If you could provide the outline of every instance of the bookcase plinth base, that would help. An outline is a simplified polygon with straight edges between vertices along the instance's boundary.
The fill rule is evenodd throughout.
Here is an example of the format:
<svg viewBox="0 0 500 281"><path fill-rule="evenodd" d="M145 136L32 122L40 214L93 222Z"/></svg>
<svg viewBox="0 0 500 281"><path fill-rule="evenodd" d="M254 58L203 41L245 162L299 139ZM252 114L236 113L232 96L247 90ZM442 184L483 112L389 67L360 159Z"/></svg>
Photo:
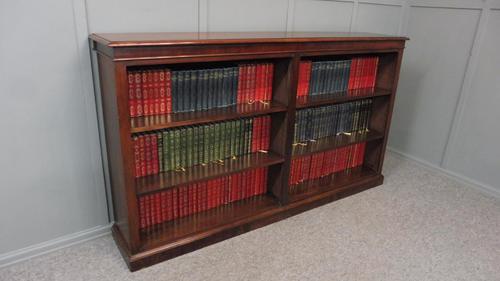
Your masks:
<svg viewBox="0 0 500 281"><path fill-rule="evenodd" d="M113 237L126 263L131 271L135 271L140 269L196 250L204 247L230 238L267 225L314 208L346 197L377 186L382 184L384 177L380 174L376 174L353 183L331 189L295 202L292 202L287 205L277 206L255 214L255 215L231 222L223 226L219 226L215 229L207 229L187 236L174 242L168 243L152 248L140 250L139 252L132 254L119 229L115 224L112 229Z"/></svg>

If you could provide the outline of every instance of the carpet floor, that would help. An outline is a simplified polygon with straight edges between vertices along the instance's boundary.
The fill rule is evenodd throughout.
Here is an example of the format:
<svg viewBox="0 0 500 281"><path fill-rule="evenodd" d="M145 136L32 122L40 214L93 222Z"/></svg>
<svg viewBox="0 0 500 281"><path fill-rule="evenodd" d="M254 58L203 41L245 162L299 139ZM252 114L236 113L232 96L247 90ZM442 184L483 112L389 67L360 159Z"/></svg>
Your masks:
<svg viewBox="0 0 500 281"><path fill-rule="evenodd" d="M129 273L110 235L54 252L0 269L0 280L72 280L285 280L500 280L500 199L492 197L460 184L439 173L427 169L413 162L388 153L384 170L386 178L383 185L344 199L323 206L268 226L133 273Z"/></svg>

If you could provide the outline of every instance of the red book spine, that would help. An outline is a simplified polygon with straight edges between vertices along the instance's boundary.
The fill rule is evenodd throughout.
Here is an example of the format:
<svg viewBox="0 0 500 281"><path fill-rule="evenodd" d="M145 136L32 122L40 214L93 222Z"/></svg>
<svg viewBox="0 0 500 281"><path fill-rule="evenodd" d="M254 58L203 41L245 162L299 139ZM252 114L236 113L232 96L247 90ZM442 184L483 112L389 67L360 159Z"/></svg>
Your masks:
<svg viewBox="0 0 500 281"><path fill-rule="evenodd" d="M348 167L349 150L349 147L344 147L343 152L342 159L342 163L341 170L346 170Z"/></svg>
<svg viewBox="0 0 500 281"><path fill-rule="evenodd" d="M218 206L219 200L219 192L220 182L220 178L218 178L213 180L213 206L214 208Z"/></svg>
<svg viewBox="0 0 500 281"><path fill-rule="evenodd" d="M250 85L248 93L248 101L251 102L255 101L256 99L256 79L257 81L256 72L257 66L256 64L252 64L250 68L250 81L249 85Z"/></svg>
<svg viewBox="0 0 500 281"><path fill-rule="evenodd" d="M145 145L146 157L145 161L146 167L146 175L151 175L153 170L152 163L152 156L151 139L151 135L147 134L145 136L144 134L145 141Z"/></svg>
<svg viewBox="0 0 500 281"><path fill-rule="evenodd" d="M149 115L150 110L149 98L150 100L149 93L149 85L147 77L147 71L142 70L141 73L142 96L143 114L144 115L146 116Z"/></svg>
<svg viewBox="0 0 500 281"><path fill-rule="evenodd" d="M262 193L267 193L267 189L268 175L268 170L267 168L263 168L263 180L264 184L263 188Z"/></svg>
<svg viewBox="0 0 500 281"><path fill-rule="evenodd" d="M140 196L142 197L139 197L139 212L140 224L140 228L142 229L146 227L146 222L145 205L145 200L144 196Z"/></svg>
<svg viewBox="0 0 500 281"><path fill-rule="evenodd" d="M223 204L223 195L224 181L223 177L222 177L218 179L217 194L217 206L219 206Z"/></svg>
<svg viewBox="0 0 500 281"><path fill-rule="evenodd" d="M163 222L167 221L167 195L166 191L164 191L160 193L161 207L160 217L160 221Z"/></svg>
<svg viewBox="0 0 500 281"><path fill-rule="evenodd" d="M196 212L201 212L202 210L202 196L201 189L202 191L201 184L202 183L197 183L195 184L196 202Z"/></svg>
<svg viewBox="0 0 500 281"><path fill-rule="evenodd" d="M238 182L237 178L238 174L233 174L229 176L230 178L230 189L229 202L233 202L237 200L237 194Z"/></svg>
<svg viewBox="0 0 500 281"><path fill-rule="evenodd" d="M305 79L304 94L306 96L308 95L309 91L310 81L312 66L312 61L307 61L306 75Z"/></svg>
<svg viewBox="0 0 500 281"><path fill-rule="evenodd" d="M152 70L153 82L153 110L152 115L156 115L160 113L160 91L159 70L154 70L153 72Z"/></svg>
<svg viewBox="0 0 500 281"><path fill-rule="evenodd" d="M317 154L315 154L311 156L311 162L309 171L308 180L311 180L315 178L316 172L318 167L317 166Z"/></svg>
<svg viewBox="0 0 500 281"><path fill-rule="evenodd" d="M137 71L135 73L134 71L134 76L135 84L134 82L135 90L136 110L136 116L143 116L143 112L142 85L142 77L141 72Z"/></svg>
<svg viewBox="0 0 500 281"><path fill-rule="evenodd" d="M255 67L255 88L254 99L255 101L262 100L263 100L263 82L264 82L262 78L263 70L263 64L256 64Z"/></svg>
<svg viewBox="0 0 500 281"><path fill-rule="evenodd" d="M154 87L153 70L147 70L148 92L149 102L149 115L154 115Z"/></svg>
<svg viewBox="0 0 500 281"><path fill-rule="evenodd" d="M366 143L367 142L361 144L360 154L359 152L360 156L358 159L358 166L360 166L364 164L364 158L366 150Z"/></svg>
<svg viewBox="0 0 500 281"><path fill-rule="evenodd" d="M251 83L252 82L251 75L251 65L246 65L245 78L245 85L243 95L243 101L244 103L248 103L250 99Z"/></svg>
<svg viewBox="0 0 500 281"><path fill-rule="evenodd" d="M270 100L269 96L270 98L271 93L269 93L269 82L268 78L270 74L270 63L266 63L261 67L263 68L262 81L262 89L261 100L265 101Z"/></svg>
<svg viewBox="0 0 500 281"><path fill-rule="evenodd" d="M264 117L264 135L263 140L262 149L268 151L270 147L270 143L271 125L271 115L270 117L269 115Z"/></svg>
<svg viewBox="0 0 500 281"><path fill-rule="evenodd" d="M185 216L189 214L189 196L188 191L189 191L188 187L190 186L185 185L187 186L183 186L183 212L184 216Z"/></svg>
<svg viewBox="0 0 500 281"><path fill-rule="evenodd" d="M258 194L262 194L265 192L267 183L265 180L265 171L268 169L266 168L262 168L258 170L259 187Z"/></svg>
<svg viewBox="0 0 500 281"><path fill-rule="evenodd" d="M128 94L129 102L129 111L130 117L136 117L137 115L136 106L137 108L137 102L135 96L135 81L134 72L130 71L129 71L127 77L128 75L128 90L129 96Z"/></svg>
<svg viewBox="0 0 500 281"><path fill-rule="evenodd" d="M172 95L171 76L171 71L168 69L167 69L165 74L166 84L166 113L171 113L172 111Z"/></svg>
<svg viewBox="0 0 500 281"><path fill-rule="evenodd" d="M213 208L217 207L218 201L218 193L219 179L215 179L213 180L212 181L212 189L211 187L212 193L212 208Z"/></svg>
<svg viewBox="0 0 500 281"><path fill-rule="evenodd" d="M369 68L369 58L365 58L363 59L362 74L362 88L367 88L367 84Z"/></svg>
<svg viewBox="0 0 500 281"><path fill-rule="evenodd" d="M230 202L231 186L231 176L226 176L224 179L224 204L228 204Z"/></svg>
<svg viewBox="0 0 500 281"><path fill-rule="evenodd" d="M244 103L244 89L246 84L245 79L246 69L245 65L241 64L242 65L239 65L238 77L237 94L237 104L241 104Z"/></svg>
<svg viewBox="0 0 500 281"><path fill-rule="evenodd" d="M170 189L165 192L166 194L166 220L169 221L173 219L173 215L172 190Z"/></svg>
<svg viewBox="0 0 500 281"><path fill-rule="evenodd" d="M291 178L290 184L293 185L297 184L299 182L299 178L300 174L299 175L300 158L297 158L293 160L292 159Z"/></svg>
<svg viewBox="0 0 500 281"><path fill-rule="evenodd" d="M155 196L155 200L156 212L157 220L156 218L157 223L161 223L163 222L162 207L161 193L156 193Z"/></svg>
<svg viewBox="0 0 500 281"><path fill-rule="evenodd" d="M310 167L310 160L311 156L307 156L300 158L300 163L301 167L300 171L301 171L299 182L302 182L307 180Z"/></svg>
<svg viewBox="0 0 500 281"><path fill-rule="evenodd" d="M378 67L379 57L374 57L373 68L371 82L371 88L375 88L376 82L377 73Z"/></svg>
<svg viewBox="0 0 500 281"><path fill-rule="evenodd" d="M193 204L194 208L194 213L197 213L201 211L201 207L200 204L201 200L200 187L198 183L195 183L194 185L193 183L194 200Z"/></svg>
<svg viewBox="0 0 500 281"><path fill-rule="evenodd" d="M204 182L203 185L203 199L204 197L203 204L204 208L202 209L206 210L209 209L209 187L208 182Z"/></svg>
<svg viewBox="0 0 500 281"><path fill-rule="evenodd" d="M145 197L144 195L144 205L145 223L145 227L147 227L151 225L151 219L150 202L150 195L146 195Z"/></svg>
<svg viewBox="0 0 500 281"><path fill-rule="evenodd" d="M205 183L203 182L201 182L196 185L198 185L198 189L199 207L199 211L204 211L205 209L204 202L205 198L204 187Z"/></svg>
<svg viewBox="0 0 500 281"><path fill-rule="evenodd" d="M274 71L274 65L273 63L269 63L268 66L269 70L269 74L267 77L267 81L269 81L265 84L267 84L266 90L267 88L265 100L270 101L268 100L272 100L273 85Z"/></svg>
<svg viewBox="0 0 500 281"><path fill-rule="evenodd" d="M295 176L294 178L296 163L296 159L291 161L291 165L289 179L289 184L292 185L294 184L294 180Z"/></svg>
<svg viewBox="0 0 500 281"><path fill-rule="evenodd" d="M172 218L175 219L179 217L179 211L178 207L179 203L179 195L178 188L174 188L173 190L172 188Z"/></svg>
<svg viewBox="0 0 500 281"><path fill-rule="evenodd" d="M213 180L210 180L206 182L207 186L207 209L209 209L213 208Z"/></svg>
<svg viewBox="0 0 500 281"><path fill-rule="evenodd" d="M151 151L152 157L152 173L154 174L158 174L159 172L158 145L158 141L157 136L156 134L152 134L151 137L151 141L152 153Z"/></svg>
<svg viewBox="0 0 500 281"><path fill-rule="evenodd" d="M252 196L253 194L253 185L252 178L253 180L252 174L252 170L245 172L245 176L247 180L246 183L245 198L248 198Z"/></svg>
<svg viewBox="0 0 500 281"><path fill-rule="evenodd" d="M167 92L166 71L164 70L160 70L159 73L159 110L158 114L163 114L167 113L167 103L166 90Z"/></svg>
<svg viewBox="0 0 500 281"><path fill-rule="evenodd" d="M141 176L140 154L140 150L139 137L135 136L133 138L134 156L134 175L136 178Z"/></svg>
<svg viewBox="0 0 500 281"><path fill-rule="evenodd" d="M257 169L253 169L248 172L249 182L250 182L249 191L249 197L254 196L257 194L257 182L258 184L257 177L257 173L256 175Z"/></svg>
<svg viewBox="0 0 500 281"><path fill-rule="evenodd" d="M189 213L192 214L196 213L197 211L197 197L196 188L196 184L191 184L189 188Z"/></svg>
<svg viewBox="0 0 500 281"><path fill-rule="evenodd" d="M240 175L240 179L239 177L240 183L239 187L240 189L238 193L238 200L244 199L246 195L246 177L245 172L242 172L238 175Z"/></svg>
<svg viewBox="0 0 500 281"><path fill-rule="evenodd" d="M348 88L348 96L352 96L355 82L357 61L358 60L357 58L353 58L351 61L351 64L349 73Z"/></svg>
<svg viewBox="0 0 500 281"><path fill-rule="evenodd" d="M156 220L156 212L155 199L153 195L148 195L149 206L150 216L150 225L154 225L157 223Z"/></svg>
<svg viewBox="0 0 500 281"><path fill-rule="evenodd" d="M252 140L251 144L252 148L251 147L251 152L256 152L260 149L259 145L260 137L260 129L259 131L261 121L261 117L257 117L253 119L252 130Z"/></svg>
<svg viewBox="0 0 500 281"><path fill-rule="evenodd" d="M144 176L147 174L146 165L146 152L145 137L146 136L142 135L137 138L139 138L139 142L140 160L140 170L141 168L140 176Z"/></svg>
<svg viewBox="0 0 500 281"><path fill-rule="evenodd" d="M307 71L307 61L300 61L299 66L299 72L297 90L297 94L296 96L298 97L306 95L305 92L306 75Z"/></svg>

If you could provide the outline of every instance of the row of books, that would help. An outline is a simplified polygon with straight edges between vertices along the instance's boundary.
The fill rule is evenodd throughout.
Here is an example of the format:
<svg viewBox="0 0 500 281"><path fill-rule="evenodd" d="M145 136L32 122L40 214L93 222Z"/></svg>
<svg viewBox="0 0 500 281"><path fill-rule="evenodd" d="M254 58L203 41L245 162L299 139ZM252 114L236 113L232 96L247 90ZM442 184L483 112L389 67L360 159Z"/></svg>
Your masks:
<svg viewBox="0 0 500 281"><path fill-rule="evenodd" d="M351 95L358 95L356 89L373 88L375 87L376 76L378 63L378 57L358 57L348 60L326 61L301 61L299 65L299 73L297 91L297 97L306 96L312 96L328 94L332 94L340 96Z"/></svg>
<svg viewBox="0 0 500 281"><path fill-rule="evenodd" d="M264 152L269 149L270 141L271 117L268 115L258 117L239 119L229 121L212 123L202 125L190 126L134 135L133 141L135 164L135 177L140 177L172 170L179 170L196 165L210 163L229 158L257 152Z"/></svg>
<svg viewBox="0 0 500 281"><path fill-rule="evenodd" d="M340 104L331 105L313 108L308 108L297 111L294 136L294 143L300 143L308 141L313 141L321 138L338 135L338 134L365 131L368 129L372 103L372 99L368 99L358 101Z"/></svg>
<svg viewBox="0 0 500 281"><path fill-rule="evenodd" d="M199 111L215 108L225 107L243 103L264 102L271 100L272 94L272 84L274 68L273 63L253 63L251 64L241 64L236 67L230 67L210 69L184 70L174 71L164 68L157 68L134 70L128 70L129 112L131 117L158 115L180 112Z"/></svg>
<svg viewBox="0 0 500 281"><path fill-rule="evenodd" d="M289 181L290 185L295 185L302 182L327 176L334 173L360 166L363 164L366 145L366 142L335 149L297 158L292 160L290 176Z"/></svg>
<svg viewBox="0 0 500 281"><path fill-rule="evenodd" d="M268 172L267 168L258 168L202 182L177 187L152 194L144 195L139 198L139 208L140 228L142 229L172 220L201 212L239 200L266 193L267 174Z"/></svg>

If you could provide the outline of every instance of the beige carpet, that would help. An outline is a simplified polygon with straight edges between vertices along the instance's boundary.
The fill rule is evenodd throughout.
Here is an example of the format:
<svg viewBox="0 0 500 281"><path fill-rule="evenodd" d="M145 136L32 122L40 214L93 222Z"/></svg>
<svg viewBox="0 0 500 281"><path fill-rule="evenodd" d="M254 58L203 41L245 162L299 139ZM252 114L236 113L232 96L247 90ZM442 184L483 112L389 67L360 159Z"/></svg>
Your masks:
<svg viewBox="0 0 500 281"><path fill-rule="evenodd" d="M133 273L128 271L110 236L101 238L8 267L0 270L0 280L174 280L441 280L500 280L500 200L483 194L469 187L465 187L435 172L388 154L385 168L386 183L381 186L220 243Z"/></svg>

